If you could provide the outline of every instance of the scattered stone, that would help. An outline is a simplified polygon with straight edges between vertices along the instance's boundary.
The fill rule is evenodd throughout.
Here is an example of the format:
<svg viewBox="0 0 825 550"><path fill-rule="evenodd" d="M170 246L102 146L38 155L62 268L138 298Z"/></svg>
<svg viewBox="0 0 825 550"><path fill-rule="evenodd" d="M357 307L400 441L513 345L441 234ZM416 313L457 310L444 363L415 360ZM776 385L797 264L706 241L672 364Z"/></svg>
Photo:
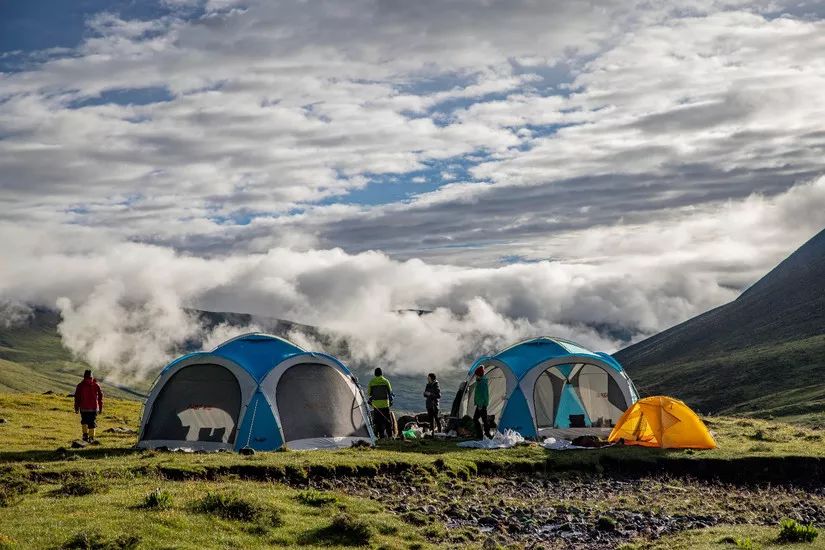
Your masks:
<svg viewBox="0 0 825 550"><path fill-rule="evenodd" d="M255 450L249 447L245 447L239 450L239 454L245 456L250 456L255 454Z"/></svg>
<svg viewBox="0 0 825 550"><path fill-rule="evenodd" d="M597 520L596 524L596 528L602 531L612 531L616 530L616 520L609 516L600 516Z"/></svg>
<svg viewBox="0 0 825 550"><path fill-rule="evenodd" d="M86 448L88 445L88 443L84 441L78 440L76 440L71 443L71 448L77 449L82 448Z"/></svg>
<svg viewBox="0 0 825 550"><path fill-rule="evenodd" d="M108 428L103 432L107 433L111 433L132 434L136 434L137 431L129 428L123 427L114 427Z"/></svg>
<svg viewBox="0 0 825 550"><path fill-rule="evenodd" d="M0 418L0 424L4 424L8 423L8 420L4 418Z"/></svg>
<svg viewBox="0 0 825 550"><path fill-rule="evenodd" d="M775 525L784 517L801 517L806 523L825 524L825 486L808 487L803 491L773 486L765 488L722 485L696 481L677 481L654 476L642 479L556 473L551 477L515 474L494 477L478 476L469 481L453 480L434 485L430 477L411 475L376 475L367 485L362 478L346 476L312 478L309 483L310 488L342 492L366 498L380 498L391 512L400 516L426 519L428 523L442 523L448 532L459 532L467 539L443 541L455 544L472 541L478 548L488 539L500 547L544 547L609 549L634 540L652 540L686 530L741 523ZM693 501L679 512L666 512L663 503Z"/></svg>
<svg viewBox="0 0 825 550"><path fill-rule="evenodd" d="M54 395L55 392L51 390L44 391L42 395Z"/></svg>

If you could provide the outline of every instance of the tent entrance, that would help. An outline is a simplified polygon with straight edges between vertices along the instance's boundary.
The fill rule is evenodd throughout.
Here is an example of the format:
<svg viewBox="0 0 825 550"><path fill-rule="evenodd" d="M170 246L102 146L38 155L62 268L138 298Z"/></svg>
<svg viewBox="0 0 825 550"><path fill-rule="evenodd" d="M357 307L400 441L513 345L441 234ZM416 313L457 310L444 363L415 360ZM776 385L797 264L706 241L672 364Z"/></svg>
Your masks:
<svg viewBox="0 0 825 550"><path fill-rule="evenodd" d="M357 395L348 381L338 370L328 365L317 363L300 363L287 368L278 379L276 390L276 403L285 442L307 439L341 437L358 437L369 438L369 434Z"/></svg>
<svg viewBox="0 0 825 550"><path fill-rule="evenodd" d="M577 364L573 365L559 365L547 369L540 374L535 384L533 397L537 428L610 428L617 422L628 405L618 384L612 376L602 367L590 364Z"/></svg>
<svg viewBox="0 0 825 550"><path fill-rule="evenodd" d="M233 444L235 440L241 405L241 390L237 379L234 374L224 367L212 364L199 364L184 367L169 378L162 388L152 406L152 410L142 439L149 440L200 442L210 442Z"/></svg>
<svg viewBox="0 0 825 550"><path fill-rule="evenodd" d="M488 379L489 397L489 404L487 409L488 415L494 415L497 420L500 419L501 413L506 403L507 381L506 375L500 367L485 365L485 375ZM473 375L466 387L464 395L464 405L463 410L465 415L472 415L475 410L474 398L475 394L476 379Z"/></svg>

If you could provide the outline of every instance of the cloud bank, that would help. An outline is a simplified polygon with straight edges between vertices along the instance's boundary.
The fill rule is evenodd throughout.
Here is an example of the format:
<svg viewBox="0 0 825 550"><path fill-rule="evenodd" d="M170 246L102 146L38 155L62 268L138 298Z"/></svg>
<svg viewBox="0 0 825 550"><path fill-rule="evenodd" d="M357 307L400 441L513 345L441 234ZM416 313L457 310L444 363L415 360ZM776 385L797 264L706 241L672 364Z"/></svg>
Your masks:
<svg viewBox="0 0 825 550"><path fill-rule="evenodd" d="M607 352L729 300L788 253L782 243L791 236L801 244L815 229L810 212L825 211L825 178L819 178L772 198L756 195L706 211L686 213L665 226L647 225L589 229L575 236L576 254L554 261L522 262L504 266L469 268L413 260L399 261L377 251L350 254L340 249L301 251L276 247L264 253L201 258L156 245L111 241L82 227L65 237L73 246L4 226L10 238L0 245L3 258L14 258L0 270L1 295L59 307L64 320L59 327L66 346L83 358L106 369L120 382L135 382L166 363L186 341L205 339L207 348L247 328L221 326L207 331L187 308L245 311L262 317L287 319L319 327L326 338L347 340L353 361L381 365L393 373L421 373L466 367L463 360L537 334L560 335ZM400 311L412 308L431 310L427 315ZM319 346L317 341L303 340L304 345ZM37 255L20 252L37 249Z"/></svg>
<svg viewBox="0 0 825 550"><path fill-rule="evenodd" d="M825 11L819 2L738 1L642 2L421 1L287 2L190 0L162 2L140 18L112 12L89 12L73 46L2 52L0 85L0 318L7 325L26 321L27 304L59 308L63 341L75 353L125 382L139 379L169 359L187 341L217 342L240 329L226 325L204 328L190 309L248 312L322 327L327 338L347 340L355 361L384 364L391 373L453 369L465 358L534 334L556 334L608 352L731 299L825 224L822 175L825 171ZM433 310L429 315L397 312L408 308ZM320 344L295 333L308 347Z"/></svg>

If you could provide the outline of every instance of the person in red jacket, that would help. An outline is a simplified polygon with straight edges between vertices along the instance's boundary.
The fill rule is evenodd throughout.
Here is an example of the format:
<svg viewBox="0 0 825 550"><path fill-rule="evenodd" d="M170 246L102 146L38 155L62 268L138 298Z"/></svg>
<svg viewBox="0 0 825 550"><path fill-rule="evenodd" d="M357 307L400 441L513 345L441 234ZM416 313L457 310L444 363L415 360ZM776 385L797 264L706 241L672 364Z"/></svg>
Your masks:
<svg viewBox="0 0 825 550"><path fill-rule="evenodd" d="M76 387L74 398L74 405L75 413L80 413L83 436L83 440L89 442L95 442L96 420L98 413L102 413L103 407L103 394L99 384L92 376L91 370L85 370L83 379Z"/></svg>

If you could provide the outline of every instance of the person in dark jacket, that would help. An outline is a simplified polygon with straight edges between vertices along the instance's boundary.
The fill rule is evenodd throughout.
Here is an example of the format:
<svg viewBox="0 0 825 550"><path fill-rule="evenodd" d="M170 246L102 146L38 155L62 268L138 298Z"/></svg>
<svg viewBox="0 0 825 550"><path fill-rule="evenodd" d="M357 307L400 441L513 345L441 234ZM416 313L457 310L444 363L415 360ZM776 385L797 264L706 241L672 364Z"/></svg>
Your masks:
<svg viewBox="0 0 825 550"><path fill-rule="evenodd" d="M92 443L96 442L96 429L97 425L96 420L98 413L102 413L103 409L103 393L98 383L92 376L91 370L86 370L82 381L77 385L74 397L74 409L76 414L79 413L81 418L83 440Z"/></svg>
<svg viewBox="0 0 825 550"><path fill-rule="evenodd" d="M425 398L425 402L430 424L433 432L441 432L442 430L439 407L441 393L439 384L434 373L428 374L428 381L423 394Z"/></svg>
<svg viewBox="0 0 825 550"><path fill-rule="evenodd" d="M473 420L476 426L477 439L483 439L483 435L492 439L492 435L489 433L487 409L489 405L489 388L488 379L485 375L484 368L480 366L474 372L476 378L474 392L474 399L475 411L473 416Z"/></svg>

